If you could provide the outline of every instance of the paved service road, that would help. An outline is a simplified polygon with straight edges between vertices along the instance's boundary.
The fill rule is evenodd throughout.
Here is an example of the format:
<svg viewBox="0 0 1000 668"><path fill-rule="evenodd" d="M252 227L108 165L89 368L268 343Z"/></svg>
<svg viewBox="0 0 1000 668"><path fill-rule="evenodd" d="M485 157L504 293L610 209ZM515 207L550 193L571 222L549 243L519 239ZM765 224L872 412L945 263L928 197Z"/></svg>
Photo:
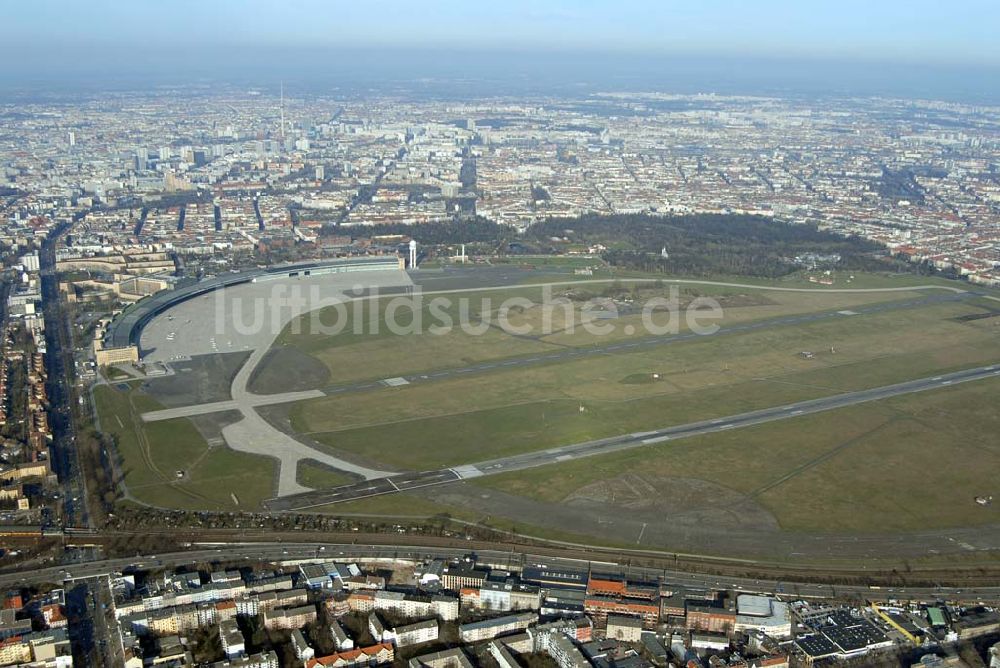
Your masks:
<svg viewBox="0 0 1000 668"><path fill-rule="evenodd" d="M761 424L912 393L944 388L954 384L1000 376L1000 365L990 365L886 386L851 392L708 420L575 444L512 456L449 469L397 476L406 479L405 487L394 484L392 477L272 499L265 505L275 511L296 510L441 484L477 477L555 464L563 461L667 442L672 440Z"/></svg>

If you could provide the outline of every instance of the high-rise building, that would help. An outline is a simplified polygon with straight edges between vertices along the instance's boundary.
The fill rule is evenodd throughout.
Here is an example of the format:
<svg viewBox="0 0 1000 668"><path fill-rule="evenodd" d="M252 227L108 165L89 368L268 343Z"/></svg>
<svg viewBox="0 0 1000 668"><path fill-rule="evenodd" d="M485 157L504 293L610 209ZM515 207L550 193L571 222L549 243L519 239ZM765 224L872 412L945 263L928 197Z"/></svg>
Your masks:
<svg viewBox="0 0 1000 668"><path fill-rule="evenodd" d="M69 132L68 133L68 140L69 146L73 147L74 146L76 145L76 137L75 132L71 131Z"/></svg>

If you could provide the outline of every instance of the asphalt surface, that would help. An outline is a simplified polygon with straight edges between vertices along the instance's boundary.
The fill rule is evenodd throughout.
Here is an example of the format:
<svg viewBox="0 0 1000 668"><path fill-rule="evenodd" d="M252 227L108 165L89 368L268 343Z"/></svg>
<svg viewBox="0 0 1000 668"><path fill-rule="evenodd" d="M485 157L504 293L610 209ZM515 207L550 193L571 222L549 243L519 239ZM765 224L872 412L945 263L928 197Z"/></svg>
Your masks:
<svg viewBox="0 0 1000 668"><path fill-rule="evenodd" d="M944 388L956 384L1000 376L1000 365L992 365L885 386L851 392L708 420L591 441L533 452L447 469L395 476L273 499L266 502L268 508L275 511L302 510L308 508L459 481L472 478L550 465L579 458L606 454L638 447L650 446L678 439L708 434L802 416L912 393Z"/></svg>
<svg viewBox="0 0 1000 668"><path fill-rule="evenodd" d="M54 567L23 573L0 575L0 586L5 588L34 583L71 583L135 569L174 568L191 564L271 561L288 563L332 559L340 561L425 561L435 559L449 560L464 557L470 550L464 549L401 545L393 546L322 543L274 543L224 542L192 545L192 550L167 554L97 561L72 566L71 571L61 567ZM870 600L887 599L989 601L1000 600L1000 585L967 588L941 587L872 588L866 585L837 585L706 575L677 570L636 566L623 556L620 562L566 558L496 550L476 550L479 563L515 570L534 565L543 565L549 568L627 574L631 580L661 581L691 590L733 590L755 593L767 593L798 597L826 598L855 596Z"/></svg>
<svg viewBox="0 0 1000 668"><path fill-rule="evenodd" d="M86 503L86 481L80 465L76 436L76 427L73 417L73 389L71 385L74 367L73 344L69 321L64 312L55 269L56 264L55 249L60 238L70 230L70 224L61 224L42 244L40 255L40 273L42 302L45 324L47 382L46 387L49 404L49 421L53 438L53 451L52 467L58 478L63 496L62 526L89 527L91 523Z"/></svg>

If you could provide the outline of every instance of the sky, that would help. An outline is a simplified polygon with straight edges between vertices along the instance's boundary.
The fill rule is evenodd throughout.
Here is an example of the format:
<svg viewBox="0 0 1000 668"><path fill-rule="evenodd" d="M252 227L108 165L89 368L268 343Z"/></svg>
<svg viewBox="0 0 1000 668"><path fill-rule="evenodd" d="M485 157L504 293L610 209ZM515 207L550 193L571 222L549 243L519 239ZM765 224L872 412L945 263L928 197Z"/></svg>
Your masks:
<svg viewBox="0 0 1000 668"><path fill-rule="evenodd" d="M210 41L218 45L269 47L344 47L391 46L411 48L475 48L537 50L588 50L727 55L868 59L898 61L1000 64L1000 3L992 0L494 0L486 2L472 0L14 0L3 1L0 39L10 47L57 43L67 46L198 46Z"/></svg>
<svg viewBox="0 0 1000 668"><path fill-rule="evenodd" d="M377 0L0 0L0 84L27 86L44 83L110 85L114 82L221 81L264 84L308 82L330 86L366 75L372 80L439 78L494 82L504 78L541 89L550 84L731 92L779 91L788 89L982 99L1000 98L1000 0Z"/></svg>

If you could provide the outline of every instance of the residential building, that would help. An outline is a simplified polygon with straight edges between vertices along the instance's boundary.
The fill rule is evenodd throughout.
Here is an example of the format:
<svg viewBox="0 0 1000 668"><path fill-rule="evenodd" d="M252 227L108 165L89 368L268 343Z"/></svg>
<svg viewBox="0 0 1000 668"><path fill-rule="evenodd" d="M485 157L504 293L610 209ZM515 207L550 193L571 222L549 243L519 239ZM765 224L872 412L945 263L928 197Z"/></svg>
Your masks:
<svg viewBox="0 0 1000 668"><path fill-rule="evenodd" d="M477 642L491 639L504 634L527 629L531 624L537 621L538 617L536 613L520 613L511 615L460 625L459 630L460 639L464 642Z"/></svg>
<svg viewBox="0 0 1000 668"><path fill-rule="evenodd" d="M390 663L394 660L394 649L392 643L381 643L375 645L351 650L322 657L315 657L305 661L305 668L357 668L380 665Z"/></svg>
<svg viewBox="0 0 1000 668"><path fill-rule="evenodd" d="M264 623L265 628L270 630L275 629L290 629L299 628L316 620L317 612L315 605L306 605L293 608L283 608L268 610L263 613Z"/></svg>
<svg viewBox="0 0 1000 668"><path fill-rule="evenodd" d="M607 615L606 637L625 642L636 643L640 641L643 629L643 622L641 618L637 617L618 615Z"/></svg>

